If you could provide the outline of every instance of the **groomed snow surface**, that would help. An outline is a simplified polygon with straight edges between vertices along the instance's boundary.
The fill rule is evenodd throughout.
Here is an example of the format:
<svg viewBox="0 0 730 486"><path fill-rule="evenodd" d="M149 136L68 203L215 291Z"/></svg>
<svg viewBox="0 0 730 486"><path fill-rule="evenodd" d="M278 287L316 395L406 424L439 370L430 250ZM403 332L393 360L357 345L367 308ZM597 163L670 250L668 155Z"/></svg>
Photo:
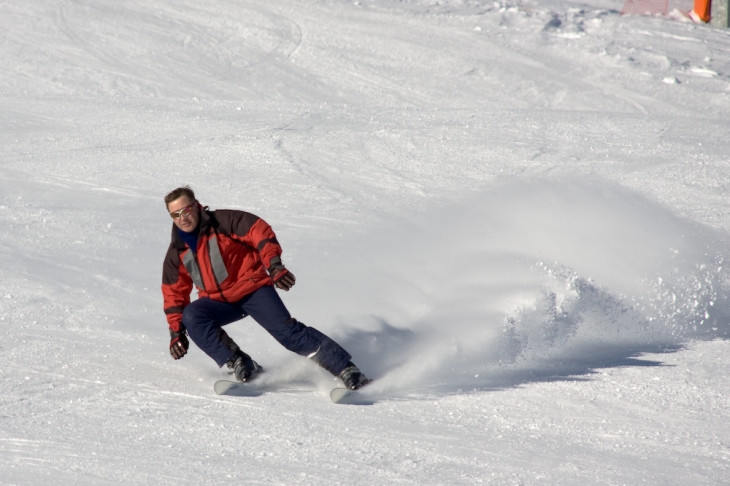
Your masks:
<svg viewBox="0 0 730 486"><path fill-rule="evenodd" d="M226 485L230 484L341 485L709 485L730 484L730 200L730 32L660 17L619 16L622 0L548 1L416 0L145 0L0 1L0 485ZM297 277L297 287L282 296L294 316L336 338L376 382L362 393L362 405L331 404L332 376L285 350L248 318L227 328L243 349L266 367L259 397L217 397L212 383L228 376L194 346L182 361L171 360L159 286L171 225L162 200L166 191L189 183L206 206L249 210L272 224L284 249L284 261Z"/></svg>

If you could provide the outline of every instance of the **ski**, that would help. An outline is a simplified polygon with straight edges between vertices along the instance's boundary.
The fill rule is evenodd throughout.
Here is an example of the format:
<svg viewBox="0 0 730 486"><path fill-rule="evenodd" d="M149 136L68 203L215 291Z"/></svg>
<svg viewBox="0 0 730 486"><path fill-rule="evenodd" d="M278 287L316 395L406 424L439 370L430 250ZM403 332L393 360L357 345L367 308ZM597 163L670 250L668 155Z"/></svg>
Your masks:
<svg viewBox="0 0 730 486"><path fill-rule="evenodd" d="M244 397L257 397L267 393L276 391L301 392L304 390L290 389L282 389L277 386L268 386L257 383L245 383L229 380L219 380L214 383L214 390L217 395ZM336 404L371 404L375 402L366 398L357 390L353 390L339 386L330 391L330 397L332 402Z"/></svg>
<svg viewBox="0 0 730 486"><path fill-rule="evenodd" d="M214 383L214 390L216 394L225 396L244 397L258 397L268 393L307 394L316 391L305 383L296 383L266 382L257 380L254 382L241 382L229 380L219 380Z"/></svg>
<svg viewBox="0 0 730 486"><path fill-rule="evenodd" d="M344 387L337 387L331 390L330 395L331 401L336 404L363 405L371 405L377 402L372 393L362 393L362 388L356 390L352 390Z"/></svg>
<svg viewBox="0 0 730 486"><path fill-rule="evenodd" d="M259 396L266 392L266 389L252 384L229 380L219 380L214 383L214 390L217 395L238 396L245 396L252 397Z"/></svg>
<svg viewBox="0 0 730 486"><path fill-rule="evenodd" d="M330 393L330 397L333 403L347 403L347 399L354 391L347 388L341 387L337 387L332 389Z"/></svg>

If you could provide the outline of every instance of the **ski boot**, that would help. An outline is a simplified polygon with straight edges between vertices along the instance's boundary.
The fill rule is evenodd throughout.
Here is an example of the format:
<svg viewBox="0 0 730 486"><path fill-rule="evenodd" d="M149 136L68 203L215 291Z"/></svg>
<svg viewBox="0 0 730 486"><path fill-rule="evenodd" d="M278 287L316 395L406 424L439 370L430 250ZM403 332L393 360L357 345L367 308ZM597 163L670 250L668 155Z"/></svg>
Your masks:
<svg viewBox="0 0 730 486"><path fill-rule="evenodd" d="M370 383L372 380L368 378L360 371L358 367L351 362L348 362L345 368L340 372L338 376L343 382L346 388L352 390L356 390Z"/></svg>
<svg viewBox="0 0 730 486"><path fill-rule="evenodd" d="M243 382L251 381L251 380L264 371L265 370L248 355L239 350L227 363L227 367L233 371L228 372L236 377L238 381Z"/></svg>

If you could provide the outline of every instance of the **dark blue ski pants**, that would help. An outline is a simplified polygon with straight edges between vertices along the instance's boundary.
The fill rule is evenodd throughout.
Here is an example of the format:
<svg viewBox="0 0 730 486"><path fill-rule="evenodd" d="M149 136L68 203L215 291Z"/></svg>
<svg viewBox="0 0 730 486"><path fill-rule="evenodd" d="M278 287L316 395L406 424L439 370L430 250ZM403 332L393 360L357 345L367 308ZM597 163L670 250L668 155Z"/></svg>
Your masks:
<svg viewBox="0 0 730 486"><path fill-rule="evenodd" d="M185 307L183 314L183 322L192 341L221 367L240 349L222 328L249 315L287 349L300 355L309 357L333 374L338 374L352 357L334 341L319 331L292 318L273 286L264 286L234 303L219 302L208 298L200 298Z"/></svg>

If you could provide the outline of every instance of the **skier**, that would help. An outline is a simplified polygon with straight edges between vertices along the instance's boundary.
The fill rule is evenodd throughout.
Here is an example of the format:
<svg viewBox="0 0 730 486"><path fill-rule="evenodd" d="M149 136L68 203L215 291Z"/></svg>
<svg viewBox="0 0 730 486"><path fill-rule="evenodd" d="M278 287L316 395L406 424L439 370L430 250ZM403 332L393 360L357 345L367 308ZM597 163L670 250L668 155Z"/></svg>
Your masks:
<svg viewBox="0 0 730 486"><path fill-rule="evenodd" d="M281 344L291 351L309 358L343 381L347 389L357 389L371 381L350 361L351 356L337 343L319 331L292 318L273 286L288 292L297 279L281 262L282 250L271 227L262 219L250 213L236 210L210 210L200 204L189 185L172 190L164 199L169 213L173 220L172 237L163 265L162 290L171 339L169 349L175 361L185 356L189 347L188 337L220 366L227 365L239 381L248 382L264 370L228 336L222 327L250 315ZM192 302L189 297L194 284L198 289L198 299Z"/></svg>

